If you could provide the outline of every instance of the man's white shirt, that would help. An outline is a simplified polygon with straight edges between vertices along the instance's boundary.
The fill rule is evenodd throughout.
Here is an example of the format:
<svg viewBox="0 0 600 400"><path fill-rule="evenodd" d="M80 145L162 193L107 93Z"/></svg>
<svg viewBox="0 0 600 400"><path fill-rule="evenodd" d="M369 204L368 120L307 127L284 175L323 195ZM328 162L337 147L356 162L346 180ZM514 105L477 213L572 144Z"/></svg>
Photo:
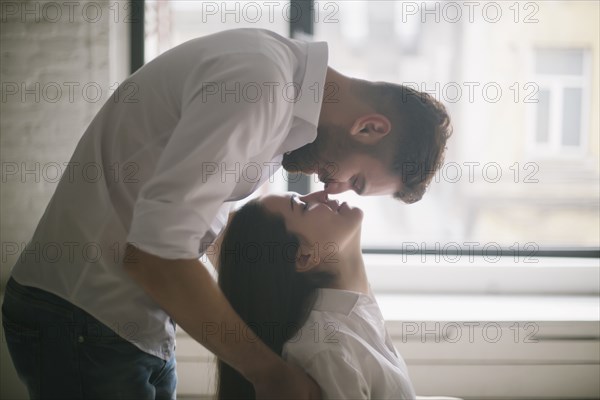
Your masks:
<svg viewBox="0 0 600 400"><path fill-rule="evenodd" d="M146 252L168 259L198 259L223 227L233 202L249 195L278 171L283 154L315 141L327 67L328 48L325 42L307 42L286 38L266 30L245 28L226 31L188 41L164 53L145 65L123 82L94 118L80 140L63 176L32 237L10 274L20 284L39 288L60 296L86 311L146 352L167 360L173 356L175 345L175 323L124 271L121 264L126 243L131 242Z"/></svg>
<svg viewBox="0 0 600 400"><path fill-rule="evenodd" d="M306 321L296 335L284 344L282 355L285 359L304 369L321 387L323 399L415 399L415 394L405 362L395 348L384 324L384 320L374 296L351 291L323 288L318 290L317 299Z"/></svg>

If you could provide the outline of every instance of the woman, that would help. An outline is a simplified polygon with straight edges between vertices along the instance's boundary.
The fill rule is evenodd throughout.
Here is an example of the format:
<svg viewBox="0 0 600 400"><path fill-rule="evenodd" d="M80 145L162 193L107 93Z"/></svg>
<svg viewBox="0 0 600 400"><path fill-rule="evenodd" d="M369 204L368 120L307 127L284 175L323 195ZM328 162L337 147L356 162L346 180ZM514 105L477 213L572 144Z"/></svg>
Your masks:
<svg viewBox="0 0 600 400"><path fill-rule="evenodd" d="M328 199L325 192L316 192L305 196L290 193L283 195L270 195L248 202L231 217L222 240L219 255L219 284L234 308L257 336L284 358L302 368L320 385L324 399L342 398L347 399L376 398L413 399L415 395L403 360L396 351L384 326L383 318L369 286L360 247L360 230L363 214L360 209ZM219 361L218 398L254 398L253 386L227 364Z"/></svg>

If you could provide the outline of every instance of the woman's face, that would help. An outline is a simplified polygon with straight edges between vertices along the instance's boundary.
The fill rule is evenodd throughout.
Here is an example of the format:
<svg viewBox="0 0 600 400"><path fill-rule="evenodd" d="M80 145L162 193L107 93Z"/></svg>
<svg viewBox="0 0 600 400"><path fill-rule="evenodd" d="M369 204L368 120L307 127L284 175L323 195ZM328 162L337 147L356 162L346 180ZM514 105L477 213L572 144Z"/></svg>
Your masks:
<svg viewBox="0 0 600 400"><path fill-rule="evenodd" d="M308 244L312 245L317 244L322 248L328 246L340 249L346 246L350 240L359 234L363 213L361 209L347 205L347 203L328 199L326 191L319 191L304 195L300 195L294 192L290 192L283 194L272 194L263 196L260 200L263 205L268 211L281 214L285 221L286 227L289 231L298 235Z"/></svg>

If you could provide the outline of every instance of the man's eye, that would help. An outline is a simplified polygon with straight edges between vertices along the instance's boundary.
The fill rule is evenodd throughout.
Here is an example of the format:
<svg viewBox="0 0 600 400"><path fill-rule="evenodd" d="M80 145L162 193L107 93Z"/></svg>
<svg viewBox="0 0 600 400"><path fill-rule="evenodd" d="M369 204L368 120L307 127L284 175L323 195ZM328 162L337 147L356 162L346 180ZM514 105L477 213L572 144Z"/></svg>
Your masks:
<svg viewBox="0 0 600 400"><path fill-rule="evenodd" d="M359 178L357 175L353 181L353 187L356 193L360 195L363 193L364 189L364 180L360 185L358 184Z"/></svg>
<svg viewBox="0 0 600 400"><path fill-rule="evenodd" d="M303 210L307 210L307 209L309 205L306 201L304 204Z"/></svg>

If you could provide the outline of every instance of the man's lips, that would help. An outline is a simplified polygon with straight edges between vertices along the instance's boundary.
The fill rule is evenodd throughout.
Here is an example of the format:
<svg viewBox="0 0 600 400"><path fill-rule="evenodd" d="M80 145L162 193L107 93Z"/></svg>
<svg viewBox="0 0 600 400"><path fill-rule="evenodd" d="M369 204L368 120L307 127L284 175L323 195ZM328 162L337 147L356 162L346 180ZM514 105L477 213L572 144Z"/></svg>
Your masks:
<svg viewBox="0 0 600 400"><path fill-rule="evenodd" d="M336 179L332 179L325 176L319 175L319 179L323 184L324 182L325 187L326 187L331 183L337 182L334 180Z"/></svg>
<svg viewBox="0 0 600 400"><path fill-rule="evenodd" d="M338 200L334 200L334 209L337 211L335 212L339 211L340 206L341 206L339 201Z"/></svg>

